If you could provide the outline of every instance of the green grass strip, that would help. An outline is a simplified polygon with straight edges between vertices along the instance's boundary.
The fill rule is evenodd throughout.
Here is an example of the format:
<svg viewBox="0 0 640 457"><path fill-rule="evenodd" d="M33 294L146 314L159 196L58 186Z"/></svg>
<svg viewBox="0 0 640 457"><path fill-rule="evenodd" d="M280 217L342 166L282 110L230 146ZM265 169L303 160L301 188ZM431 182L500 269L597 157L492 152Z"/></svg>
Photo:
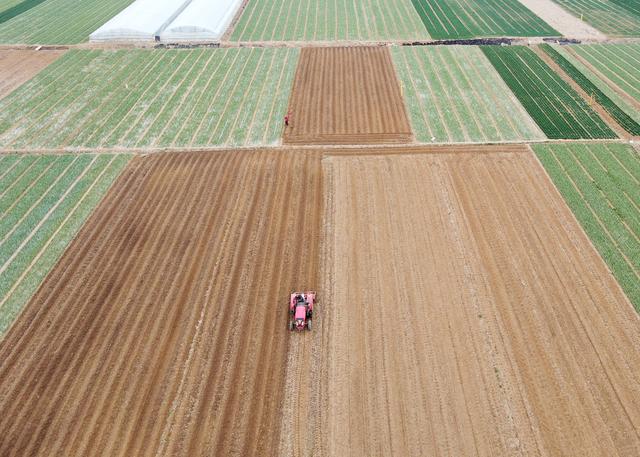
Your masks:
<svg viewBox="0 0 640 457"><path fill-rule="evenodd" d="M621 127L634 136L640 136L640 125L626 113L612 100L607 96L584 75L567 60L548 44L543 44L539 46L547 54L588 94L612 116Z"/></svg>
<svg viewBox="0 0 640 457"><path fill-rule="evenodd" d="M76 234L131 158L127 155L84 155L82 163L84 175L62 199L68 188L57 188L56 193L57 201L50 200L60 204L0 275L0 337L4 334L24 306L30 299L46 276L53 267ZM46 160L64 161L75 158L66 154L65 156L45 156ZM0 258L0 264L4 265L8 258L5 252ZM35 227L39 221L30 223L31 228Z"/></svg>
<svg viewBox="0 0 640 457"><path fill-rule="evenodd" d="M640 196L637 191L640 181L640 157L629 145L600 143L594 144L533 145L534 150L567 203L618 281L635 308L640 312L640 282L637 277L640 270L640 223L637 208L640 203Z"/></svg>

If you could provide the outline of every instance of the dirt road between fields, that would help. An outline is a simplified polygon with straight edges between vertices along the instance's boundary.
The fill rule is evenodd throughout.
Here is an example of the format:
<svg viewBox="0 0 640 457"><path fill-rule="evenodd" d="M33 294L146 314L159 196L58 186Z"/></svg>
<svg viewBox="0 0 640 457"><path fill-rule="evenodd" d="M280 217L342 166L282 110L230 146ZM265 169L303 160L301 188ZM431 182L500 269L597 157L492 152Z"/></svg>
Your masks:
<svg viewBox="0 0 640 457"><path fill-rule="evenodd" d="M295 77L289 106L291 122L285 130L282 141L286 144L360 144L383 143L406 143L411 141L412 134L399 83L388 48L384 47L356 47L352 48L302 48Z"/></svg>
<svg viewBox="0 0 640 457"><path fill-rule="evenodd" d="M22 84L30 79L55 60L62 55L65 51L47 50L36 51L30 50L0 50L0 99L8 95Z"/></svg>
<svg viewBox="0 0 640 457"><path fill-rule="evenodd" d="M0 454L4 456L153 456L157 455L276 456L285 394L290 392L284 382L289 341L286 304L291 290L318 288L318 263L323 194L319 153L245 152L162 154L134 158L0 345Z"/></svg>
<svg viewBox="0 0 640 457"><path fill-rule="evenodd" d="M281 442L281 455L347 456L393 455L402 456L640 456L640 320L532 153L526 147L510 146L479 154L466 150L414 155L336 155L325 159L327 261L322 312L301 351L290 356L287 379L296 379L307 370L312 374L288 416L291 440Z"/></svg>

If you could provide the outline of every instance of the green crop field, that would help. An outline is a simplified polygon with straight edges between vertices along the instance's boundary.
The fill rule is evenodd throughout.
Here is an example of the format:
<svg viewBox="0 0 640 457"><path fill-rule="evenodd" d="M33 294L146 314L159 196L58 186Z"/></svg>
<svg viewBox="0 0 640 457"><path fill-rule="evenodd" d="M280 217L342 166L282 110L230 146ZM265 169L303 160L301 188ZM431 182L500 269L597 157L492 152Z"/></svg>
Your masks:
<svg viewBox="0 0 640 457"><path fill-rule="evenodd" d="M72 44L86 41L91 33L129 5L134 0L84 0L80 1L68 0L24 0L20 2L13 0L0 0L0 43L9 44Z"/></svg>
<svg viewBox="0 0 640 457"><path fill-rule="evenodd" d="M583 74L568 60L548 44L544 44L540 47L588 94L609 113L618 124L628 132L635 136L640 136L640 125L592 82L588 77Z"/></svg>
<svg viewBox="0 0 640 457"><path fill-rule="evenodd" d="M571 46L569 52L585 64L589 65L593 71L597 72L603 79L607 80L612 87L619 91L623 92L634 99L640 105L640 44L594 44L590 45Z"/></svg>
<svg viewBox="0 0 640 457"><path fill-rule="evenodd" d="M264 145L276 143L280 138L299 49L228 48L223 49L94 51L71 50L32 80L0 102L0 147L11 149L49 148L178 147Z"/></svg>
<svg viewBox="0 0 640 457"><path fill-rule="evenodd" d="M575 16L583 20L607 35L613 37L619 37L640 36L640 16L632 11L638 10L638 3L635 1L636 7L632 6L633 1L627 0L553 0Z"/></svg>
<svg viewBox="0 0 640 457"><path fill-rule="evenodd" d="M285 40L302 41L353 40L380 40L401 39L410 40L429 39L429 35L416 12L410 0L369 0L365 2L353 0L301 0L292 2L287 0L252 0L247 5L231 36L232 41L281 41Z"/></svg>
<svg viewBox="0 0 640 457"><path fill-rule="evenodd" d="M498 37L559 36L561 35L517 0L494 0L490 1L476 0L411 0L424 23L430 35L435 39L465 39L477 37Z"/></svg>
<svg viewBox="0 0 640 457"><path fill-rule="evenodd" d="M411 121L417 140L421 142L469 142L541 139L546 137L526 112L478 47L466 46L448 46L444 47L397 47L392 49L392 56L400 78Z"/></svg>
<svg viewBox="0 0 640 457"><path fill-rule="evenodd" d="M553 48L573 65L577 69L584 75L599 89L628 115L635 121L640 124L640 100L636 100L623 90L609 78L614 77L610 72L610 77L606 76L585 59L576 53L584 46L562 46L554 45ZM610 64L601 70L611 72L614 65ZM607 48L621 46L610 44ZM624 77L629 78L628 74L623 74ZM633 84L630 88L633 89Z"/></svg>
<svg viewBox="0 0 640 457"><path fill-rule="evenodd" d="M79 154L75 155L0 155L0 336L4 333L68 245L99 201L129 160L129 156L108 154Z"/></svg>
<svg viewBox="0 0 640 457"><path fill-rule="evenodd" d="M534 150L579 221L619 282L636 309L640 312L640 191L640 157L636 151L628 145L599 143L590 144L534 145Z"/></svg>
<svg viewBox="0 0 640 457"><path fill-rule="evenodd" d="M615 134L582 98L529 48L522 46L483 46L482 49L507 84L519 99L525 108L548 137L552 139L570 139L615 138Z"/></svg>

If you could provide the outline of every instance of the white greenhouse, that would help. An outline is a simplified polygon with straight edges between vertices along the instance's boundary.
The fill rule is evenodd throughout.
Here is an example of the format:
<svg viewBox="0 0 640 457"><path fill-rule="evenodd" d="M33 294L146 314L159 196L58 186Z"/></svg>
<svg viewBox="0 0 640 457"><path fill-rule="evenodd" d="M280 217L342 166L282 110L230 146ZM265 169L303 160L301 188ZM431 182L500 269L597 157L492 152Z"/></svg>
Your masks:
<svg viewBox="0 0 640 457"><path fill-rule="evenodd" d="M219 40L232 20L240 5L243 0L137 0L90 35L90 40L95 42L116 41L128 42L137 41L152 41L159 40L169 42L209 42Z"/></svg>
<svg viewBox="0 0 640 457"><path fill-rule="evenodd" d="M219 40L231 22L239 7L243 0L193 0L177 18L159 35L162 42L209 42Z"/></svg>

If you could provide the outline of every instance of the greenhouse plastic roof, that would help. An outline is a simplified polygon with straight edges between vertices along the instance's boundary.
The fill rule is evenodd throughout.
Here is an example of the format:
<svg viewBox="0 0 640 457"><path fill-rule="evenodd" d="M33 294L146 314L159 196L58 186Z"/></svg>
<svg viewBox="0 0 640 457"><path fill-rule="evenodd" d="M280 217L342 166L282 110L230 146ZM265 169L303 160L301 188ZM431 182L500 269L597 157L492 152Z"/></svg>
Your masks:
<svg viewBox="0 0 640 457"><path fill-rule="evenodd" d="M90 37L90 41L153 41L189 4L191 0L137 0L132 4L95 31Z"/></svg>
<svg viewBox="0 0 640 457"><path fill-rule="evenodd" d="M170 42L181 42L186 41L190 42L215 41L221 38L241 4L243 0L193 0L184 10L160 35L161 41Z"/></svg>

